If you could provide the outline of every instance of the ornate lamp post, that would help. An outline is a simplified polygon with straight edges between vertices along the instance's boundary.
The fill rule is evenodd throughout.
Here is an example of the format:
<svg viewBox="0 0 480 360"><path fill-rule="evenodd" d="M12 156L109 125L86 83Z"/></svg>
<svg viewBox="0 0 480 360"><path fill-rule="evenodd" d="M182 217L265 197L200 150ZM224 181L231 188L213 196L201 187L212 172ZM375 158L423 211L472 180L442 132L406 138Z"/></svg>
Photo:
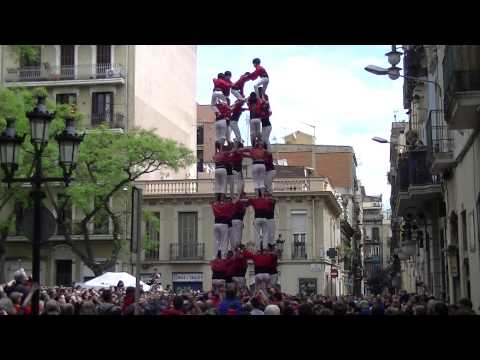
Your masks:
<svg viewBox="0 0 480 360"><path fill-rule="evenodd" d="M79 145L83 139L83 135L76 135L73 123L73 117L69 116L66 120L66 129L56 137L59 147L59 163L63 170L64 176L60 178L43 176L42 165L42 154L48 143L48 128L55 115L47 110L44 96L39 96L35 108L30 112L26 114L30 124L31 142L34 148L34 174L29 178L14 178L14 174L18 167L18 158L20 149L25 137L16 136L15 125L15 120L11 118L7 120L7 127L0 137L0 164L5 173L4 181L9 187L13 182L32 184L31 196L33 200L33 233L32 276L34 285L39 286L40 270L40 250L42 231L42 201L45 197L42 187L42 183L63 181L67 187L72 178L72 172L75 168ZM35 290L32 299L32 315L39 315L39 290Z"/></svg>

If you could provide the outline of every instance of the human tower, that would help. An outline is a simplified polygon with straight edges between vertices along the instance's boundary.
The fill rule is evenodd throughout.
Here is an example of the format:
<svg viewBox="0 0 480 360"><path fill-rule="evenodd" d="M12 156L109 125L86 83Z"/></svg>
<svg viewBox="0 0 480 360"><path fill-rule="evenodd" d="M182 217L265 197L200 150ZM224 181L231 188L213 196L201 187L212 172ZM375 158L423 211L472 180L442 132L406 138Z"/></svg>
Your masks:
<svg viewBox="0 0 480 360"><path fill-rule="evenodd" d="M272 197L275 171L269 138L272 129L270 121L271 111L269 100L266 90L269 83L269 77L259 58L252 60L254 71L245 73L235 82L231 81L231 71L218 74L217 78L213 80L214 86L211 104L216 114L215 129L216 138L214 159L215 165L215 201L212 205L215 220L214 229L214 258L211 263L212 271L212 283L215 291L231 284L239 288L246 287L245 276L249 259L253 260L255 267L255 277L257 289L277 284L277 263L278 255L275 246L275 226L274 213L275 201ZM252 207L255 215L254 225L255 231L255 251L250 251L242 244L244 217L248 207ZM244 158L252 158L252 176L255 188L255 196L248 198L244 192L243 169L242 164ZM250 131L251 147L244 147L244 142L238 124L242 111L250 111ZM254 81L253 90L247 98L244 94L244 85L250 81ZM231 106L230 93L237 99ZM232 130L235 138L231 137ZM242 107L246 104L247 108Z"/></svg>

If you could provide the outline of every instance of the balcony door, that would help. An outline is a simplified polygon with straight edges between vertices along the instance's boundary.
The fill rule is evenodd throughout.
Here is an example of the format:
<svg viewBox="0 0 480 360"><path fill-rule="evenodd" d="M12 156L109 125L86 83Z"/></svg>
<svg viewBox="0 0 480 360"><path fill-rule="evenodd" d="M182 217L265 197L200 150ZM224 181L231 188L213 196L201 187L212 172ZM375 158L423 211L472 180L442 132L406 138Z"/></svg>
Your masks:
<svg viewBox="0 0 480 360"><path fill-rule="evenodd" d="M106 71L112 67L111 61L112 57L112 45L96 45L97 52L96 57L96 70L97 78L106 78Z"/></svg>
<svg viewBox="0 0 480 360"><path fill-rule="evenodd" d="M98 125L104 122L111 124L113 119L113 92L99 92L97 93L92 93L92 125Z"/></svg>
<svg viewBox="0 0 480 360"><path fill-rule="evenodd" d="M61 45L61 70L60 74L62 79L74 79L75 75L75 45Z"/></svg>
<svg viewBox="0 0 480 360"><path fill-rule="evenodd" d="M56 285L59 286L72 286L72 264L73 264L72 260L56 260Z"/></svg>
<svg viewBox="0 0 480 360"><path fill-rule="evenodd" d="M196 258L198 255L197 247L198 239L198 216L197 212L179 212L178 229L178 254L180 258Z"/></svg>
<svg viewBox="0 0 480 360"><path fill-rule="evenodd" d="M307 258L306 247L306 238L307 228L306 211L291 211L292 227L293 244L292 251L292 258Z"/></svg>

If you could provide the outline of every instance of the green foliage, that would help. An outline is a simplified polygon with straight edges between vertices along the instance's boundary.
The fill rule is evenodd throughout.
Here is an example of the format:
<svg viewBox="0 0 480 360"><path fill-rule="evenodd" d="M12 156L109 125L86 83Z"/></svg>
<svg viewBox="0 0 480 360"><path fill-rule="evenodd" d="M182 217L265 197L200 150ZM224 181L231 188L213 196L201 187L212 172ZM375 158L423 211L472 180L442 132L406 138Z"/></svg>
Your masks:
<svg viewBox="0 0 480 360"><path fill-rule="evenodd" d="M36 45L11 45L11 46L16 53L17 53L18 59L22 58L26 60L28 62L32 62L38 60L40 55L40 46Z"/></svg>
<svg viewBox="0 0 480 360"><path fill-rule="evenodd" d="M148 229L156 231L160 231L160 219L151 212L144 209L143 214L143 218L144 222L148 224ZM147 230L144 235L143 242L143 249L148 252L149 251L154 250L157 246L158 248L158 243L154 241L151 238L148 230Z"/></svg>

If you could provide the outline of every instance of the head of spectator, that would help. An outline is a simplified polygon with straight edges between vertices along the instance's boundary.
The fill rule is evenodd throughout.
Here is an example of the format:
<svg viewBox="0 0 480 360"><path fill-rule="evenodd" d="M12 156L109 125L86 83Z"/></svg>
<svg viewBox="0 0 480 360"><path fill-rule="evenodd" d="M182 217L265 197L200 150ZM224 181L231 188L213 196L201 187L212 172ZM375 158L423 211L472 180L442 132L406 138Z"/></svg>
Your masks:
<svg viewBox="0 0 480 360"><path fill-rule="evenodd" d="M264 314L267 315L280 315L280 309L277 305L271 304L265 308Z"/></svg>
<svg viewBox="0 0 480 360"><path fill-rule="evenodd" d="M44 315L60 315L61 313L60 307L59 303L55 300L49 300L46 304L45 306Z"/></svg>

